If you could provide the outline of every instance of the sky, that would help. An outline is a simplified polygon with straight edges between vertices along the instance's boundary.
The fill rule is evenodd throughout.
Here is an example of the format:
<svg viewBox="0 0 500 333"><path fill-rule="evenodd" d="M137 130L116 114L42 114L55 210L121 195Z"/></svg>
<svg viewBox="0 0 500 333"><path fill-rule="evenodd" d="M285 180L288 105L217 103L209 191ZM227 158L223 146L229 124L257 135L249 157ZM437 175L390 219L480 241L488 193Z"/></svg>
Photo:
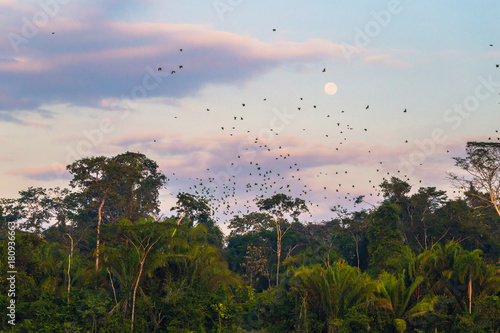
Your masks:
<svg viewBox="0 0 500 333"><path fill-rule="evenodd" d="M415 191L421 186L434 186L454 195L446 172L458 172L451 157L464 155L466 141L496 141L500 138L500 37L500 1L336 1L271 1L224 0L158 1L58 0L22 1L0 0L0 197L14 198L27 187L67 187L71 177L64 166L86 156L114 156L127 151L139 152L156 161L169 180L161 194L161 211L168 216L179 191L210 196L220 226L233 216L256 210L254 198L281 193L306 200L311 212L298 218L305 222L320 221L333 218L332 206L353 207L353 198L365 194L365 202L356 209L369 208L382 200L378 185L393 176L409 181Z"/></svg>

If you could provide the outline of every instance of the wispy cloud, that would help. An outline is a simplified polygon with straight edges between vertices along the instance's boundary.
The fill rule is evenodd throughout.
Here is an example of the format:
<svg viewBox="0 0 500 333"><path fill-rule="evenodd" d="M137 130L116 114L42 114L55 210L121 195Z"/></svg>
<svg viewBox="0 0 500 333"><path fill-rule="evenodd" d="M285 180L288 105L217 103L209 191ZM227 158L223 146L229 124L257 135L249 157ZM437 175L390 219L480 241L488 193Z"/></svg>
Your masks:
<svg viewBox="0 0 500 333"><path fill-rule="evenodd" d="M49 181L63 179L71 179L71 175L66 171L66 166L62 164L54 165L40 167L35 167L11 171L6 174L13 175L18 175L26 178L31 180L44 181Z"/></svg>
<svg viewBox="0 0 500 333"><path fill-rule="evenodd" d="M392 67L409 67L412 65L411 64L405 61L391 58L388 54L377 54L375 55L371 55L364 58L364 62L371 63L379 63L385 65L383 66Z"/></svg>
<svg viewBox="0 0 500 333"><path fill-rule="evenodd" d="M245 81L286 63L305 62L342 56L337 44L324 40L312 40L304 42L280 42L272 44L250 37L227 32L217 31L206 25L155 23L140 23L99 20L89 23L54 17L50 29L41 29L37 36L25 44L21 55L5 56L0 62L0 111L33 110L43 104L68 103L75 105L101 106L111 99L133 94L133 87L147 84L156 86L147 92L147 98L160 97L181 98L194 93L209 83L228 83ZM55 28L54 35L49 31Z"/></svg>

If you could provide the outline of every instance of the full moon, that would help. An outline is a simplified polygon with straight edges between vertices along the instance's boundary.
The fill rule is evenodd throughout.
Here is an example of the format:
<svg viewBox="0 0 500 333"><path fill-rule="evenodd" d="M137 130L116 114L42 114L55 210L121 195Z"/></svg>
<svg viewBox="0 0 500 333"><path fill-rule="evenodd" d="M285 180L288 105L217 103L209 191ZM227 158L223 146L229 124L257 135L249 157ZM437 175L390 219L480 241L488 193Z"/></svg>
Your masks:
<svg viewBox="0 0 500 333"><path fill-rule="evenodd" d="M331 82L325 84L324 89L325 93L329 95L333 95L336 94L337 90L337 85L335 83Z"/></svg>

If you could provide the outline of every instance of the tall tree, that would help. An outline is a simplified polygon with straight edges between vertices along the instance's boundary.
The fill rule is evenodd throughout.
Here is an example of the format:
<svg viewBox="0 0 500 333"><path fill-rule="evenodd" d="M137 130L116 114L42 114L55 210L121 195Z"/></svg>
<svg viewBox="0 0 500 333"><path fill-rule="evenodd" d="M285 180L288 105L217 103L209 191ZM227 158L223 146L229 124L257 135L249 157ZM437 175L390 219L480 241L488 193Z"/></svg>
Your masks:
<svg viewBox="0 0 500 333"><path fill-rule="evenodd" d="M388 200L392 203L400 204L408 200L407 194L411 191L411 185L405 181L402 180L396 177L391 177L391 179L389 182L386 178L379 186L381 187L384 198Z"/></svg>
<svg viewBox="0 0 500 333"><path fill-rule="evenodd" d="M133 222L140 218L145 218L149 215L159 212L159 203L158 198L160 188L166 183L166 178L161 172L157 171L158 167L156 163L142 154L128 152L112 157L103 156L83 158L67 166L68 171L74 176L69 185L80 189L83 195L89 199L92 206L97 206L97 215L96 272L99 268L100 227L103 222L103 215L106 204L108 208L106 216L108 221L126 218Z"/></svg>
<svg viewBox="0 0 500 333"><path fill-rule="evenodd" d="M48 223L52 215L51 211L52 201L48 194L48 190L40 187L29 187L27 190L19 191L20 196L17 200L17 204L16 208L20 217L25 219L23 223L21 223L21 228L27 230L34 230L38 235L42 236L42 227L44 223Z"/></svg>
<svg viewBox="0 0 500 333"><path fill-rule="evenodd" d="M16 208L16 199L14 199L0 198L0 228L5 228L9 222L14 222L20 219L20 215L18 210Z"/></svg>
<svg viewBox="0 0 500 333"><path fill-rule="evenodd" d="M398 207L395 205L385 201L372 215L372 220L368 228L368 237L369 264L374 273L379 273L384 270L390 270L394 267L390 267L390 259L391 259L399 255L402 251L402 234L399 228L399 220Z"/></svg>
<svg viewBox="0 0 500 333"><path fill-rule="evenodd" d="M171 211L177 211L178 215L178 223L182 222L184 218L188 219L188 223L190 227L196 222L198 224L203 224L207 230L207 239L210 245L212 245L222 249L223 245L224 234L211 216L212 215L212 211L209 205L209 201L206 197L199 195L195 195L184 192L179 192L177 195L177 201L175 206L171 208Z"/></svg>
<svg viewBox="0 0 500 333"><path fill-rule="evenodd" d="M342 207L334 207L330 210L336 213L340 224L343 230L347 231L350 236L354 242L355 247L355 251L357 262L357 268L360 269L361 256L360 253L360 244L366 237L366 233L368 226L368 222L369 212L364 210L359 211L355 212L348 212L348 210ZM359 203L363 201L363 196L359 196L356 201Z"/></svg>
<svg viewBox="0 0 500 333"><path fill-rule="evenodd" d="M486 275L486 266L481 259L482 251L478 249L471 252L466 250L457 258L454 268L457 272L461 282L463 283L467 282L467 286L468 308L470 314L472 312L472 308L473 280L476 279L483 280Z"/></svg>
<svg viewBox="0 0 500 333"><path fill-rule="evenodd" d="M276 251L277 255L277 267L276 286L279 286L279 272L281 256L281 252L282 238L290 228L292 226L284 216L288 215L295 221L302 212L307 212L309 211L303 199L297 198L293 199L293 198L284 194L276 194L269 198L256 199L256 203L260 210L270 213L273 217L273 222L277 237L277 247Z"/></svg>
<svg viewBox="0 0 500 333"><path fill-rule="evenodd" d="M450 179L457 185L465 191L469 190L472 195L487 206L492 206L500 217L500 144L488 142L467 142L466 147L467 156L464 158L458 157L454 157L455 165L467 172L473 178L469 179L464 176L460 176L454 173L449 173ZM473 190L485 191L487 194L486 196Z"/></svg>
<svg viewBox="0 0 500 333"><path fill-rule="evenodd" d="M95 157L83 158L67 166L67 170L74 176L69 185L74 188L78 188L92 199L94 204L98 204L98 220L96 232L97 233L96 250L96 272L99 268L100 229L102 221L103 208L109 195L116 194L115 190L117 185L120 180L120 175L114 172L111 159L103 156Z"/></svg>
<svg viewBox="0 0 500 333"><path fill-rule="evenodd" d="M144 154L129 152L117 155L111 159L113 172L120 174L121 180L117 185L117 191L120 199L117 210L121 212L117 218L126 218L133 222L141 218L146 218L150 215L159 213L159 190L163 187L167 180L166 176L159 170L156 162L148 158Z"/></svg>
<svg viewBox="0 0 500 333"><path fill-rule="evenodd" d="M229 236L242 235L249 233L257 233L264 230L269 230L272 228L273 224L272 216L268 213L254 212L241 216L234 216L229 222L228 228L232 229Z"/></svg>
<svg viewBox="0 0 500 333"><path fill-rule="evenodd" d="M179 192L177 195L177 200L176 205L170 209L177 211L178 215L191 219L191 221L204 222L210 217L211 210L208 203L207 199L203 197L184 192Z"/></svg>
<svg viewBox="0 0 500 333"><path fill-rule="evenodd" d="M166 233L161 231L164 225L158 222L155 222L151 219L139 219L134 225L128 220L122 220L118 229L117 230L119 237L126 241L127 244L131 244L135 250L139 267L134 279L132 295L132 306L130 331L133 332L134 328L135 313L136 297L141 278L143 274L146 260L162 237L165 237Z"/></svg>
<svg viewBox="0 0 500 333"><path fill-rule="evenodd" d="M252 288L253 286L253 280L255 276L257 282L259 278L257 275L268 276L267 265L267 259L263 256L261 248L252 245L248 245L247 250L245 257L244 256L245 262L241 264L245 269L246 273L242 276L249 279L249 283Z"/></svg>
<svg viewBox="0 0 500 333"><path fill-rule="evenodd" d="M426 288L436 295L445 293L454 298L460 308L463 309L463 305L460 298L460 288L457 288L456 283L457 282L455 268L457 259L463 251L462 247L458 244L454 242L450 242L443 246L439 243L420 254L417 258L417 270L426 277Z"/></svg>
<svg viewBox="0 0 500 333"><path fill-rule="evenodd" d="M405 238L411 244L414 239L422 251L431 247L435 243L440 241L447 234L448 230L443 231L437 227L443 223L438 219L434 218L433 214L446 203L446 192L438 190L434 187L421 187L418 192L412 195L403 209L406 210L404 216L408 218L409 222L403 224L403 232L412 236L409 240L406 236Z"/></svg>

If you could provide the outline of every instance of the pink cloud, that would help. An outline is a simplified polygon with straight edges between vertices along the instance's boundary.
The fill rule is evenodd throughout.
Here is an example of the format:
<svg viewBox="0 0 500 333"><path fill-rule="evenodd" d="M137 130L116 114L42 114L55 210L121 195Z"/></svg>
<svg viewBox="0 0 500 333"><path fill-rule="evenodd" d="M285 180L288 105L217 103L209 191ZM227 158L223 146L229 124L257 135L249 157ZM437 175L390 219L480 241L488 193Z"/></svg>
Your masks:
<svg viewBox="0 0 500 333"><path fill-rule="evenodd" d="M8 174L15 175L19 175L25 178L33 180L40 180L47 181L61 179L71 179L70 173L66 171L66 165L62 164L56 164L58 165L53 165L41 167L35 167L23 169L16 170L8 172Z"/></svg>
<svg viewBox="0 0 500 333"><path fill-rule="evenodd" d="M377 55L368 56L363 59L364 62L371 63L379 63L389 67L409 67L412 65L407 62L400 60L395 59L391 59L388 54L375 54Z"/></svg>
<svg viewBox="0 0 500 333"><path fill-rule="evenodd" d="M156 142L161 146L161 141L179 137L182 136L182 133L166 132L149 132L145 133L128 133L115 138L112 143L119 146L133 146L139 144L151 144Z"/></svg>
<svg viewBox="0 0 500 333"><path fill-rule="evenodd" d="M275 43L264 42L252 37L214 30L205 25L119 22L97 20L90 23L75 22L68 19L55 17L50 22L50 26L28 41L22 57L13 56L0 61L0 90L12 98L0 100L0 110L34 109L42 104L61 103L96 106L111 105L111 101L124 95L130 96L134 88L142 86L146 83L155 88L147 90L145 98L179 98L190 95L210 83L242 82L286 63L304 62L343 57L338 45L326 40L311 40L304 42L292 42L282 41ZM27 97L25 93L28 89L34 93ZM49 32L57 27L54 35ZM157 67L161 67L162 71L158 73ZM170 75L174 69L177 75Z"/></svg>
<svg viewBox="0 0 500 333"><path fill-rule="evenodd" d="M13 58L12 61L4 62L0 62L0 72L9 73L16 73L20 74L25 73L38 73L48 71L52 66L51 64L35 59L24 57L17 58Z"/></svg>

